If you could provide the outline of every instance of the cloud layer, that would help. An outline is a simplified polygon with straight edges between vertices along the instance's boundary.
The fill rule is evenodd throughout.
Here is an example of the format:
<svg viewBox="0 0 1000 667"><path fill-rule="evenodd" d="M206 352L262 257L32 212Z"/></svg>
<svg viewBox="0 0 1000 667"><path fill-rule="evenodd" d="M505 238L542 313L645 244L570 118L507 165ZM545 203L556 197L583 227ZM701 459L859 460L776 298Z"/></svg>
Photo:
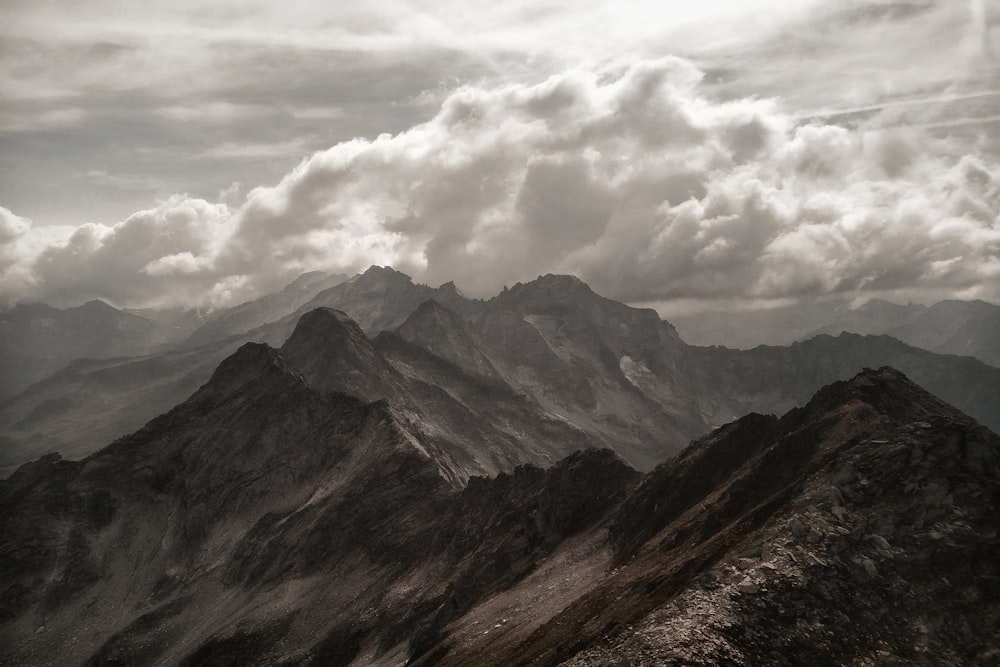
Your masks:
<svg viewBox="0 0 1000 667"><path fill-rule="evenodd" d="M818 123L800 124L774 101L749 99L720 102L705 98L701 72L685 59L663 57L617 68L571 70L534 84L464 86L448 96L433 119L397 134L340 143L303 161L275 186L252 189L239 207L176 196L112 226L84 224L61 242L37 240L43 230L5 210L0 213L0 289L9 296L68 302L101 296L123 305L223 305L276 289L303 270L355 271L374 263L393 265L430 284L454 279L467 294L490 295L505 285L548 272L573 272L607 295L627 300L802 297L828 294L895 293L962 296L1000 300L1000 171L996 164L916 129L852 129Z"/></svg>

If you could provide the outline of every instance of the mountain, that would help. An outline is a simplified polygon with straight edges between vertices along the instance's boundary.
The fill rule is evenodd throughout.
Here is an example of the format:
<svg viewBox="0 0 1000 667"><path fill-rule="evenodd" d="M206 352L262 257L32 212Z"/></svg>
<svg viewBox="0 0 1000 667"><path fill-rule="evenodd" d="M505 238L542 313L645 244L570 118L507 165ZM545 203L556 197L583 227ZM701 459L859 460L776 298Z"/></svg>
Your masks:
<svg viewBox="0 0 1000 667"><path fill-rule="evenodd" d="M912 303L904 305L895 304L881 299L870 299L857 307L836 311L836 316L831 318L830 322L802 337L806 338L824 334L835 336L843 332L865 335L879 335L884 334L919 317L927 310L926 306Z"/></svg>
<svg viewBox="0 0 1000 667"><path fill-rule="evenodd" d="M189 336L185 344L188 348L199 346L253 330L280 319L294 312L321 292L344 282L348 277L341 274L328 274L316 271L302 274L279 292L267 295L231 308L222 309L207 316L206 321Z"/></svg>
<svg viewBox="0 0 1000 667"><path fill-rule="evenodd" d="M191 350L175 350L144 356L101 360L85 359L74 361L51 377L34 384L0 405L0 475L7 475L20 465L45 453L59 452L68 458L78 459L96 451L113 440L139 428L146 422L187 398L210 377L216 366L242 343L238 339Z"/></svg>
<svg viewBox="0 0 1000 667"><path fill-rule="evenodd" d="M5 537L0 557L1 623L5 660L21 664L53 660L68 664L205 663L247 664L274 654L278 638L290 642L290 659L301 664L347 664L359 652L404 653L479 600L521 578L566 538L587 530L621 500L638 475L608 452L579 452L546 471L528 467L459 488L451 477L447 455L437 450L386 401L365 402L339 393L316 391L271 347L250 343L229 357L191 398L132 435L77 463L52 455L25 466L0 484L0 527Z"/></svg>
<svg viewBox="0 0 1000 667"><path fill-rule="evenodd" d="M725 348L690 348L700 386L695 390L701 395L710 396L705 408L713 412L716 424L731 420L750 411L779 413L803 404L820 386L850 377L862 368L888 364L902 371L929 391L972 415L989 428L1000 431L1000 393L995 388L1000 386L1000 370L972 358L936 354L910 346L888 336L864 336L844 333L836 337L822 335L785 347L760 346L749 350L732 350Z"/></svg>
<svg viewBox="0 0 1000 667"><path fill-rule="evenodd" d="M613 447L633 466L646 470L709 429L698 408L696 393L688 390L685 367L687 348L671 325L661 320L654 310L633 308L595 294L585 283L572 276L545 275L529 283L518 283L484 304L480 311L467 318L467 325L493 365L508 384L546 408Z"/></svg>
<svg viewBox="0 0 1000 667"><path fill-rule="evenodd" d="M413 429L448 457L446 477L462 483L471 475L493 474L510 470L520 464L550 465L575 450L598 445L598 441L564 420L547 413L502 382L473 375L386 331L371 341L357 323L338 310L320 308L303 315L291 336L280 349L282 355L313 389L325 392L334 391L356 396L368 401L387 400L397 408Z"/></svg>
<svg viewBox="0 0 1000 667"><path fill-rule="evenodd" d="M0 401L12 396L32 383L41 380L78 358L109 358L144 354L170 340L172 332L149 319L117 309L96 299L76 308L58 309L42 304L19 304L0 312Z"/></svg>
<svg viewBox="0 0 1000 667"><path fill-rule="evenodd" d="M820 333L840 333L824 331L825 327L850 309L849 303L840 299L812 300L794 304L755 309L729 308L691 313L669 314L669 319L685 342L698 346L722 346L739 349L748 349L761 345L787 345ZM883 331L858 331L847 329L855 333L883 333Z"/></svg>
<svg viewBox="0 0 1000 667"><path fill-rule="evenodd" d="M972 356L995 367L1000 367L1000 307L981 301L960 301L949 300L936 303L918 315L885 331L889 335L915 346L941 353Z"/></svg>
<svg viewBox="0 0 1000 667"><path fill-rule="evenodd" d="M411 343L422 347L439 358L450 361L471 374L490 379L500 379L500 373L483 349L480 341L473 337L465 322L459 315L432 299L421 304L395 331L398 336Z"/></svg>
<svg viewBox="0 0 1000 667"><path fill-rule="evenodd" d="M391 269L376 267L322 292L295 312L253 330L210 343L132 359L78 362L0 405L0 475L45 453L58 451L68 458L80 458L177 404L208 379L221 360L248 341L284 349L312 384L370 400L388 399L453 458L457 479L509 470L522 463L547 466L574 450L607 445L634 468L647 471L699 436L750 411L780 413L802 404L824 384L851 377L864 367L892 365L991 428L1000 429L1000 371L972 359L929 353L880 336L821 336L788 346L735 350L689 346L654 310L633 308L596 294L583 282L570 276L549 275L515 286L486 301L465 299L452 284L430 289ZM286 350L285 345L308 314L333 309L345 315L315 319L324 325Z"/></svg>
<svg viewBox="0 0 1000 667"><path fill-rule="evenodd" d="M440 304L460 313L472 312L477 308L477 302L464 297L451 282L436 288L414 283L410 277L389 267L372 266L364 272L338 285L321 292L298 310L297 316L320 307L334 308L345 312L360 325L364 331L372 335L397 328L422 304L429 300L435 300Z"/></svg>
<svg viewBox="0 0 1000 667"><path fill-rule="evenodd" d="M856 309L844 313L830 324L814 332L836 334L845 331L864 334L886 334L916 347L945 354L972 356L996 367L1000 367L1000 307L980 300L970 301L945 300L929 306L913 304L901 306L878 300L871 300Z"/></svg>
<svg viewBox="0 0 1000 667"><path fill-rule="evenodd" d="M63 360L47 374L60 370L17 395L0 402L0 475L10 474L16 466L53 451L72 459L85 456L116 438L140 428L146 421L178 404L205 382L223 359L245 342L262 342L279 347L290 336L300 316L309 311L293 305L322 293L326 302L349 303L361 313L386 312L393 303L403 310L392 316L401 322L418 305L400 294L436 296L445 301L464 300L451 283L435 289L414 285L408 277L392 270L374 267L354 278L343 290L331 292L330 284L340 282L340 276L305 274L278 293L209 316L210 321L189 337L183 345L146 355L145 348L133 349L130 358L72 360L80 355L75 346L61 341L74 337L67 333L50 346L66 350ZM191 313L175 313L169 318L158 312L164 319L156 324L175 335L186 331ZM259 324L260 319L272 316L278 319ZM0 354L18 347L0 347ZM186 326L175 326L179 317Z"/></svg>
<svg viewBox="0 0 1000 667"><path fill-rule="evenodd" d="M459 485L448 473L450 456L422 436L390 401L369 402L312 387L281 351L251 342L232 354L189 400L80 463L47 456L0 482L0 650L4 664L456 665L769 664L807 654L813 664L989 664L998 646L1000 565L996 558L1000 496L1000 438L890 369L870 370L822 389L811 401L781 417L750 415L716 430L642 478L608 450L581 450L545 469L529 466ZM349 327L336 312L316 311L314 326L331 319Z"/></svg>
<svg viewBox="0 0 1000 667"><path fill-rule="evenodd" d="M852 309L845 301L831 300L747 312L723 311L683 315L670 318L688 343L703 346L718 345L746 349L761 345L786 345L825 334L835 336L843 332L867 335L889 335L915 347L943 354L971 356L995 367L1000 367L1000 306L978 300L970 301L945 300L929 306L917 304L898 305L881 299L871 299Z"/></svg>
<svg viewBox="0 0 1000 667"><path fill-rule="evenodd" d="M998 656L1000 609L995 592L1000 584L996 511L1000 502L1000 438L927 393L895 371L884 367L826 387L804 406L780 418L751 414L710 434L646 476L610 518L608 538L613 553L605 567L578 583L548 614L526 612L487 635L475 632L476 612L454 621L436 646L410 665L516 664L521 665L792 664L805 655L810 664L992 664ZM540 574L505 591L502 602L484 602L486 609L509 609L558 584L565 573ZM594 572L586 561L573 566Z"/></svg>

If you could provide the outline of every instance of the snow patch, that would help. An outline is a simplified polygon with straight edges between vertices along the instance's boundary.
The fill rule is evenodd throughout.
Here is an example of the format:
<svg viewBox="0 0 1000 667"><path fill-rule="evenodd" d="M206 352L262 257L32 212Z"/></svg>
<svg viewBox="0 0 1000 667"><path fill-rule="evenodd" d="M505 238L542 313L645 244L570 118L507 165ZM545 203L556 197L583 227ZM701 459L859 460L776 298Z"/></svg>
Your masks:
<svg viewBox="0 0 1000 667"><path fill-rule="evenodd" d="M620 369L628 381L636 387L641 388L640 383L645 375L650 374L649 369L640 362L635 361L628 354L621 357L619 364Z"/></svg>

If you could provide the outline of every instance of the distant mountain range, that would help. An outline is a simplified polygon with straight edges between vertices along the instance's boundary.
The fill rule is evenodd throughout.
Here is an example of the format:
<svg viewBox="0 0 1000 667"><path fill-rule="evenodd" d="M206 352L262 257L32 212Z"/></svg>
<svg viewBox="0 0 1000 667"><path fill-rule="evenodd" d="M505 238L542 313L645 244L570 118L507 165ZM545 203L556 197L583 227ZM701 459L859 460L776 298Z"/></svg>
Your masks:
<svg viewBox="0 0 1000 667"><path fill-rule="evenodd" d="M891 369L865 370L849 381L836 382L781 418L752 414L717 429L642 477L609 449L577 451L545 468L523 465L491 477L457 478L459 459L436 433L390 400L365 401L341 392L343 381L365 394L391 379L393 392L413 389L398 357L384 355L345 314L319 309L306 314L281 350L259 343L244 343L184 402L126 437L78 462L47 455L0 482L0 661L5 664L164 665L502 665L781 664L805 655L811 664L988 664L997 656L1000 572L1000 438ZM553 322L527 320L540 338L564 343L550 352L558 359L613 362L588 328L604 322L602 346L627 343L631 324L612 306ZM556 386L539 373L556 364L526 329L487 348L524 347L524 383L544 381L538 395L588 379L586 388L554 405L599 407L611 394L610 373L592 381L585 373ZM583 290L560 277L516 288L499 315L480 315L484 326L531 310L536 300ZM660 368L632 349L636 391ZM671 330L645 314L622 311L671 340ZM362 378L350 364L366 358L374 377ZM431 307L421 318L450 321Z"/></svg>
<svg viewBox="0 0 1000 667"><path fill-rule="evenodd" d="M121 311L101 301L91 301L79 307L61 310L42 304L19 304L0 312L0 400L8 398L29 385L51 375L75 359L84 358L105 358L145 354L170 339L153 321L137 315Z"/></svg>
<svg viewBox="0 0 1000 667"><path fill-rule="evenodd" d="M0 404L0 469L9 474L16 466L53 451L79 459L163 413L196 391L227 356L249 341L280 348L288 364L320 391L338 391L369 401L386 399L415 430L447 456L456 484L474 475L491 475L527 463L545 467L579 449L607 446L638 470L647 471L695 438L750 411L777 414L804 403L823 384L850 377L865 367L892 366L988 426L1000 430L1000 370L971 358L937 354L909 346L886 336L821 335L790 346L740 350L690 346L652 310L633 308L598 295L576 277L548 275L513 287L488 300L467 299L450 283L433 289L389 268L374 267L352 278L308 274L281 292L212 316L190 335L162 351L126 358L78 360Z"/></svg>
<svg viewBox="0 0 1000 667"><path fill-rule="evenodd" d="M996 367L1000 367L1000 306L981 301L945 300L929 306L915 304L899 305L878 299L872 299L852 309L846 303L821 301L758 311L715 311L671 317L671 322L676 325L685 341L697 345L719 345L738 348L750 348L761 344L785 345L821 334L837 335L842 332L870 335L888 335L910 345L938 353L971 356Z"/></svg>

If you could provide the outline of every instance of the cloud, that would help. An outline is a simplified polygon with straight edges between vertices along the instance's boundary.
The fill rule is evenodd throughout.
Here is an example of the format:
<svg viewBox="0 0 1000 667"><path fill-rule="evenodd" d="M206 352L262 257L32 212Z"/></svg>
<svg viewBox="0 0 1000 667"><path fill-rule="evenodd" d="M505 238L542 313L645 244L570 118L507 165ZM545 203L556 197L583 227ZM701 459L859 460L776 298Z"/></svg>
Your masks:
<svg viewBox="0 0 1000 667"><path fill-rule="evenodd" d="M704 96L701 72L686 60L671 57L600 69L573 69L535 84L467 85L450 94L433 118L399 133L339 143L304 160L274 186L253 188L238 207L177 196L112 226L82 225L67 239L20 261L39 298L80 299L101 296L126 305L186 303L212 307L276 289L304 270L357 271L372 263L392 264L431 284L454 279L467 294L492 295L503 285L553 271L577 274L605 294L632 302L677 299L775 299L873 292L946 293L1000 300L1000 171L995 163L917 129L850 129L816 122L801 124L776 101L755 99L715 101Z"/></svg>
<svg viewBox="0 0 1000 667"><path fill-rule="evenodd" d="M215 244L225 237L225 227L230 224L230 212L226 205L179 197L171 198L154 208L138 212L113 227L90 223L79 226L65 239L48 245L21 263L30 267L32 285L25 296L57 303L78 302L93 298L103 298L122 305L144 304L167 305L189 301L194 305L209 305L216 299L215 283L220 282L215 276L205 277L205 258L215 251Z"/></svg>

